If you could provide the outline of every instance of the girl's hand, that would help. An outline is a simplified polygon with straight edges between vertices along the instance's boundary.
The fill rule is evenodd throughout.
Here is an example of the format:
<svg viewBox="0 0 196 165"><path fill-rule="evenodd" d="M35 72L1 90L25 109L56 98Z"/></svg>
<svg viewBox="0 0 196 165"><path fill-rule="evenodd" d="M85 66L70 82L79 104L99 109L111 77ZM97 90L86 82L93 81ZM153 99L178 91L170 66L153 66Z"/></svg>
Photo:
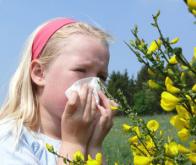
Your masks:
<svg viewBox="0 0 196 165"><path fill-rule="evenodd" d="M99 110L94 121L93 125L95 125L94 127L94 131L88 144L88 151L86 152L90 152L90 150L92 150L101 149L102 143L106 135L107 135L113 124L113 120L114 112L112 112L111 107L110 109L111 104L110 100L100 91L99 93L100 101L100 105L97 105L98 110Z"/></svg>
<svg viewBox="0 0 196 165"><path fill-rule="evenodd" d="M86 146L93 131L93 121L95 117L96 109L96 104L94 96L92 94L92 89L90 88L86 85L85 84L82 88L80 93L74 92L72 94L68 99L68 101L66 104L65 109L62 116L61 123L61 131L62 141L67 141L65 142Z"/></svg>

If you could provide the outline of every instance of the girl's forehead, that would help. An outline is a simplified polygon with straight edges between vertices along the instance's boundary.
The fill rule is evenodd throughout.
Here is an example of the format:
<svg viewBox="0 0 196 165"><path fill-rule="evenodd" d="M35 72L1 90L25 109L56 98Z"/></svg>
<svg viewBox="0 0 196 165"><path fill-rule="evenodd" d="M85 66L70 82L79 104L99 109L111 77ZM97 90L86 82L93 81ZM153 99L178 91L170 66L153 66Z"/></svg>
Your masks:
<svg viewBox="0 0 196 165"><path fill-rule="evenodd" d="M60 48L59 46L60 52L60 54L66 56L66 58L79 59L88 59L93 57L94 58L98 58L101 60L107 60L109 56L109 50L107 45L102 42L101 41L101 40L94 37L82 35L74 35L69 38L70 39L63 41L65 42L60 43Z"/></svg>

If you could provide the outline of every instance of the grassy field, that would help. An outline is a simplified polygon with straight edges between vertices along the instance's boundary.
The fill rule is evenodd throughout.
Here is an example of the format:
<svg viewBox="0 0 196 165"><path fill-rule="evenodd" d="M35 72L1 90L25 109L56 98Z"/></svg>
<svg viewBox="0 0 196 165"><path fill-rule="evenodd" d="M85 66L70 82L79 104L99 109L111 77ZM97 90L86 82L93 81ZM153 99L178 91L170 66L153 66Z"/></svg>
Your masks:
<svg viewBox="0 0 196 165"><path fill-rule="evenodd" d="M122 124L125 123L130 123L130 119L126 117L115 117L113 127L108 135L105 140L103 145L104 151L104 155L108 163L106 164L110 165L114 165L114 163L115 161L119 163L121 165L129 165L133 164L132 161L132 156L131 154L129 145L127 141L129 137L128 135L123 133L122 130ZM152 119L156 119L160 124L161 125L160 128L161 129L165 131L166 135L170 135L175 138L176 138L176 130L169 124L169 120L171 116L172 115L156 115L152 116L148 116L140 117L147 121L148 120Z"/></svg>

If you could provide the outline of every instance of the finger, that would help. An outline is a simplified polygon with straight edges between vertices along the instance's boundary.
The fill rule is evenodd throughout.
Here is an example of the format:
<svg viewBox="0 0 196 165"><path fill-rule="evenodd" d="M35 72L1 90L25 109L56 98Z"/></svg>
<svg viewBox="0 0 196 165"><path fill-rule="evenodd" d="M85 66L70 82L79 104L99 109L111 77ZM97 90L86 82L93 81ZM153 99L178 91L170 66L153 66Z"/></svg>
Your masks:
<svg viewBox="0 0 196 165"><path fill-rule="evenodd" d="M73 91L69 97L68 95L68 100L66 104L65 109L63 113L63 116L68 115L70 116L71 115L76 111L78 102L79 102L79 97L77 92L75 91Z"/></svg>
<svg viewBox="0 0 196 165"><path fill-rule="evenodd" d="M111 100L110 100L106 97L102 91L98 91L100 92L98 93L104 108L105 108L105 113L107 113L110 119L111 118L112 118L113 115L111 114L113 114L111 108Z"/></svg>
<svg viewBox="0 0 196 165"><path fill-rule="evenodd" d="M96 100L94 96L92 96L92 100L91 109L91 114L92 118L95 118L95 116L97 112L96 110L97 110Z"/></svg>
<svg viewBox="0 0 196 165"><path fill-rule="evenodd" d="M107 109L110 109L110 102L108 98L106 97L102 91L99 91L98 93L100 100L100 102L103 107Z"/></svg>
<svg viewBox="0 0 196 165"><path fill-rule="evenodd" d="M89 89L87 84L83 84L85 85L82 85L80 93L79 92L80 98L81 110L82 114L83 114L86 102L88 94L88 91Z"/></svg>
<svg viewBox="0 0 196 165"><path fill-rule="evenodd" d="M92 88L89 87L88 92L87 98L84 110L84 115L83 116L85 120L89 122L89 121L91 117L91 111L92 97Z"/></svg>
<svg viewBox="0 0 196 165"><path fill-rule="evenodd" d="M102 122L102 123L106 128L107 129L111 128L113 124L113 119L111 115L111 114L106 112L107 110L103 107L99 105L97 106L99 109L101 114Z"/></svg>

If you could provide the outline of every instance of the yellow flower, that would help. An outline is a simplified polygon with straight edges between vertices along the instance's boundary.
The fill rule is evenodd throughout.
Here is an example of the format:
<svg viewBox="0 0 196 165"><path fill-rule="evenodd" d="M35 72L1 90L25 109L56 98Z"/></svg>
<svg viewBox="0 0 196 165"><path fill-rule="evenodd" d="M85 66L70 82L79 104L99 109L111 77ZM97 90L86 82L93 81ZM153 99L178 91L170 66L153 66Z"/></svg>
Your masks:
<svg viewBox="0 0 196 165"><path fill-rule="evenodd" d="M91 159L93 158L89 155L88 154L88 159L86 163L86 165L102 165L102 154L101 153L97 153L95 159Z"/></svg>
<svg viewBox="0 0 196 165"><path fill-rule="evenodd" d="M192 88L192 91L195 92L196 92L196 84L194 84Z"/></svg>
<svg viewBox="0 0 196 165"><path fill-rule="evenodd" d="M190 153L190 150L182 145L178 144L178 150L180 153L184 153L185 154Z"/></svg>
<svg viewBox="0 0 196 165"><path fill-rule="evenodd" d="M152 80L148 80L148 82L147 82L149 87L153 89L159 89L160 87L160 85L156 83L156 82Z"/></svg>
<svg viewBox="0 0 196 165"><path fill-rule="evenodd" d="M189 120L187 120L183 118L178 115L174 115L176 116L172 116L170 120L170 123L178 129L182 129L186 127L186 128L189 127Z"/></svg>
<svg viewBox="0 0 196 165"><path fill-rule="evenodd" d="M133 131L140 137L141 134L140 133L139 127L137 126L136 126L132 128L132 132Z"/></svg>
<svg viewBox="0 0 196 165"><path fill-rule="evenodd" d="M192 153L188 155L189 160L194 164L196 164L196 153Z"/></svg>
<svg viewBox="0 0 196 165"><path fill-rule="evenodd" d="M196 9L196 0L187 0L187 4L190 9Z"/></svg>
<svg viewBox="0 0 196 165"><path fill-rule="evenodd" d="M178 153L178 147L176 143L177 142L173 142L169 143L168 144L166 143L164 147L165 147L165 153L170 156L176 156Z"/></svg>
<svg viewBox="0 0 196 165"><path fill-rule="evenodd" d="M155 146L155 145L151 137L147 136L145 143L147 148L148 148L149 151L153 151Z"/></svg>
<svg viewBox="0 0 196 165"><path fill-rule="evenodd" d="M122 127L123 131L126 132L130 132L130 131L132 127L131 126L127 124L123 124Z"/></svg>
<svg viewBox="0 0 196 165"><path fill-rule="evenodd" d="M53 153L54 152L54 148L53 145L46 143L46 147L49 152Z"/></svg>
<svg viewBox="0 0 196 165"><path fill-rule="evenodd" d="M110 109L113 111L118 110L118 106L112 106L111 104Z"/></svg>
<svg viewBox="0 0 196 165"><path fill-rule="evenodd" d="M176 44L179 40L179 38L177 37L173 39L170 41L170 44Z"/></svg>
<svg viewBox="0 0 196 165"><path fill-rule="evenodd" d="M190 114L186 108L181 105L176 105L176 110L178 114L178 116L187 120L191 119L190 118Z"/></svg>
<svg viewBox="0 0 196 165"><path fill-rule="evenodd" d="M169 59L169 63L174 65L175 64L179 63L178 62L176 58L176 55L174 55Z"/></svg>
<svg viewBox="0 0 196 165"><path fill-rule="evenodd" d="M194 140L190 142L190 148L192 152L196 152L196 139L194 142Z"/></svg>
<svg viewBox="0 0 196 165"><path fill-rule="evenodd" d="M84 161L84 156L82 152L80 151L76 151L73 155L73 160L76 161L82 161L80 160Z"/></svg>
<svg viewBox="0 0 196 165"><path fill-rule="evenodd" d="M191 110L193 114L196 114L196 105L191 105ZM196 101L195 100L195 102L196 102Z"/></svg>
<svg viewBox="0 0 196 165"><path fill-rule="evenodd" d="M153 159L152 157L139 156L137 155L135 156L134 157L134 165L150 165Z"/></svg>
<svg viewBox="0 0 196 165"><path fill-rule="evenodd" d="M179 138L183 141L186 141L189 137L190 135L188 129L185 128L181 129L179 132L178 130L178 134Z"/></svg>
<svg viewBox="0 0 196 165"><path fill-rule="evenodd" d="M159 129L159 123L155 120L150 120L149 122L148 120L147 127L149 130L154 132L157 131L158 127Z"/></svg>
<svg viewBox="0 0 196 165"><path fill-rule="evenodd" d="M180 92L180 89L170 84L167 84L166 88L168 92L175 94Z"/></svg>
<svg viewBox="0 0 196 165"><path fill-rule="evenodd" d="M173 85L173 81L167 76L165 80L165 85L168 92L175 94L175 93L179 93L180 91L180 89L174 86Z"/></svg>
<svg viewBox="0 0 196 165"><path fill-rule="evenodd" d="M154 52L161 46L162 42L159 38L156 42L155 40L151 42L150 46L148 48L147 54L150 54Z"/></svg>
<svg viewBox="0 0 196 165"><path fill-rule="evenodd" d="M165 163L165 165L176 165L170 160L166 160Z"/></svg>
<svg viewBox="0 0 196 165"><path fill-rule="evenodd" d="M167 86L169 84L173 84L173 81L170 79L171 78L167 76L165 79L165 86Z"/></svg>
<svg viewBox="0 0 196 165"><path fill-rule="evenodd" d="M129 143L132 144L137 144L138 142L138 137L136 136L132 136L134 137L130 137L128 140Z"/></svg>
<svg viewBox="0 0 196 165"><path fill-rule="evenodd" d="M166 111L171 111L175 108L179 101L180 102L181 100L182 99L175 96L168 92L164 91L163 93L162 91L161 98L161 107Z"/></svg>

